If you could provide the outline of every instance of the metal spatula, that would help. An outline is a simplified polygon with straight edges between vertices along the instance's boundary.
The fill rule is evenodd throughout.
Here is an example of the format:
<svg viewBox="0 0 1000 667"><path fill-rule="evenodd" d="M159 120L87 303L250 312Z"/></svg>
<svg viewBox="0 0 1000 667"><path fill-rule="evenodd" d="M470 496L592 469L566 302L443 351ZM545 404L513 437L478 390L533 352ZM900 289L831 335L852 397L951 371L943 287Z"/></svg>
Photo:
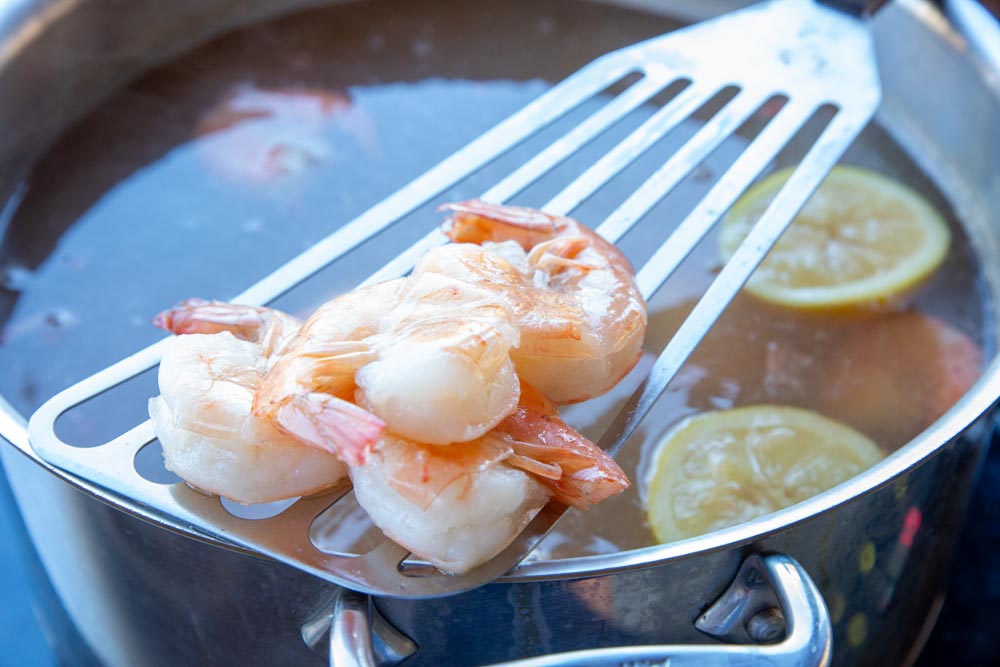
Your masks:
<svg viewBox="0 0 1000 667"><path fill-rule="evenodd" d="M777 154L823 108L826 123L779 194L656 361L652 369L599 443L614 455L623 446L667 384L876 109L881 96L866 13L873 3L840 2L837 9L807 0L779 0L758 5L606 55L559 84L537 100L234 299L256 305L270 301L500 155L585 102L605 99L609 87L631 75L636 80L481 196L498 204L520 192L625 116L667 88L685 86L670 101L541 208L553 214L568 214L724 88L734 93L700 129L606 219L597 231L616 242L708 155L771 100L784 102L707 194L638 272L638 283L648 300L734 201L765 170ZM362 555L334 555L318 550L308 535L313 520L336 499L332 496L301 500L271 519L249 520L232 516L216 499L204 497L179 484L161 485L146 480L135 471L134 456L155 437L148 421L99 447L77 448L62 441L55 433L55 420L67 410L156 365L162 346L158 343L102 371L53 397L35 413L30 422L30 442L43 459L108 490L102 497L160 524L202 539L219 540L277 559L345 587L374 594L413 597L439 596L470 589L507 573L530 552L566 509L553 503L546 507L502 554L464 576L446 576L429 567L400 568L407 552L389 540ZM433 232L373 275L368 282L404 275L422 252L445 239Z"/></svg>

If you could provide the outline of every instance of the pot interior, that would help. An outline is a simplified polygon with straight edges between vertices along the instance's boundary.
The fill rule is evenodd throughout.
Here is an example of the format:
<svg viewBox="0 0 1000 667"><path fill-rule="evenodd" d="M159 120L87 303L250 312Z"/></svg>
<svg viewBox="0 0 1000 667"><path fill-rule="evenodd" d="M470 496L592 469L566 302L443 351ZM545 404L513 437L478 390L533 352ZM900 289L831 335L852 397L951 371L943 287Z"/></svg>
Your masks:
<svg viewBox="0 0 1000 667"><path fill-rule="evenodd" d="M187 297L229 299L468 142L595 56L678 27L676 19L618 6L557 0L463 4L384 0L311 9L228 33L135 79L65 131L14 190L3 215L0 365L0 395L25 416L56 392L162 337L149 321L157 311ZM875 358L881 348L867 335L918 337L927 318L936 318L993 355L995 280L969 238L995 234L982 226L963 226L979 210L963 195L896 141L906 125L892 126L891 108L869 127L842 160L887 174L921 192L946 218L954 238L945 264L902 311L844 320L804 317L740 296L619 458L634 483L629 491L585 513L570 513L534 556L540 560L606 554L653 545L644 514L644 478L655 446L669 426L695 412L758 403L781 403L818 410L849 422L891 454L917 436L951 405L926 405L924 387L935 383L937 369L912 345L898 353L904 371L888 378ZM437 204L476 196L600 104L599 99L431 201L426 206L271 304L301 316L353 285L440 223ZM565 409L564 418L595 441L719 267L714 234L651 301L647 352L637 371L610 395ZM637 267L711 186L782 101L775 99L726 142L620 244ZM103 443L146 417L146 400L157 392L152 371L69 412L58 424L64 439L86 447ZM724 92L573 214L595 226L733 93ZM538 207L678 91L673 86L513 201ZM377 535L350 499L338 503L314 527L314 541L332 551L351 551L372 543ZM153 442L136 458L139 471L154 483L176 483ZM794 164L825 120L821 113L772 167ZM848 389L860 379L878 388L877 406L851 404ZM843 340L858 341L859 348L845 349ZM847 378L831 389L832 376Z"/></svg>

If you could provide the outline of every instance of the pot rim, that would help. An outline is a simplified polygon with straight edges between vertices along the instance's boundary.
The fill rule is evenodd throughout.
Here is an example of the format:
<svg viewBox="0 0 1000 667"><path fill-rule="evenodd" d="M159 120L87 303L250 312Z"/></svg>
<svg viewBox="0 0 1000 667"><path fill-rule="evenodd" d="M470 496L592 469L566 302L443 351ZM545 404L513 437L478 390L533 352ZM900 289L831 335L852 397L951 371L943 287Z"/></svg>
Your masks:
<svg viewBox="0 0 1000 667"><path fill-rule="evenodd" d="M612 574L621 571L654 567L666 562L744 546L826 513L886 486L924 462L990 412L1000 398L1000 357L994 357L973 387L946 413L918 436L874 466L833 488L787 508L734 526L680 541L606 554L524 562L515 572L498 579L496 583L509 583L543 579L561 579ZM103 502L153 524L216 546L262 558L261 554L200 534L181 522L166 521L135 501L47 463L30 446L26 419L0 395L0 435L26 457L52 474ZM79 4L79 0L46 3L39 16L31 15L28 0L0 5L0 39L0 65L1 69L7 60L50 23ZM964 49L964 41L940 11L927 0L897 0L898 7L954 50ZM986 91L1000 102L1000 76L973 53L965 53ZM704 7L695 3L675 13L689 18L707 14ZM640 0L623 0L623 4L654 12L664 10Z"/></svg>

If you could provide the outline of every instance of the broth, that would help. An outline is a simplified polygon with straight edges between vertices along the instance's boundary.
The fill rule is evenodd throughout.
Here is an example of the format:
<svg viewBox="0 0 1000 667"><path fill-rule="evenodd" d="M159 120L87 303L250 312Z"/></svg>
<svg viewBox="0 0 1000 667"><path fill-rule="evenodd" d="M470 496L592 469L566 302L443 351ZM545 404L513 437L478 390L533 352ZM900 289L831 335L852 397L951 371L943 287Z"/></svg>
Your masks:
<svg viewBox="0 0 1000 667"><path fill-rule="evenodd" d="M188 296L228 299L315 243L597 55L677 27L673 22L628 10L568 1L453 3L387 1L316 9L228 35L130 85L67 134L31 174L17 201L10 202L0 258L3 273L0 393L26 414L53 394L162 336L148 322L155 312ZM945 265L916 295L908 311L849 319L799 315L740 295L618 458L634 483L629 491L585 512L570 512L534 556L548 558L610 552L652 544L642 505L643 480L653 448L671 424L694 412L764 402L804 406L848 421L892 452L926 427L940 405L927 408L921 386L932 382L934 369L921 358L919 345L902 346L889 374L881 363L886 339L921 339L921 315L937 317L981 343L983 303L972 250L943 198L879 127L871 126L843 160L885 173L923 192L948 219L955 236ZM273 303L300 316L353 285L437 224L436 203L471 197L485 190L566 124L481 171ZM607 396L563 410L565 420L597 441L643 371L719 268L712 234L651 301L647 354L637 371ZM736 135L722 147L619 244L638 266L699 197L746 143ZM66 416L67 437L98 444L145 418L145 400L155 392L155 378L148 374L119 393ZM378 536L347 498L314 525L314 539L331 551L348 551L369 544ZM585 149L585 156L516 200L538 206L563 182L652 112L652 104ZM573 214L595 226L634 186L627 173ZM876 377L880 409L868 413L843 404L856 379ZM700 126L696 117L639 161L637 168L658 166L657 159Z"/></svg>

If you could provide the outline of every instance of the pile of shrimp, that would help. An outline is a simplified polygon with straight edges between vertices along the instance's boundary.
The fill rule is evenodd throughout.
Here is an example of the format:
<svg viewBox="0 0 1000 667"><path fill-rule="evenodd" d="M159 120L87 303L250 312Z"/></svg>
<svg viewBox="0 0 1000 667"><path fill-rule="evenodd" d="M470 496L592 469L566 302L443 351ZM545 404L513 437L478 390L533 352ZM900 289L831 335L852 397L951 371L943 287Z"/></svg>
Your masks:
<svg viewBox="0 0 1000 667"><path fill-rule="evenodd" d="M604 451L558 418L558 405L586 400L610 390L638 361L646 325L646 305L637 288L632 267L617 248L575 221L529 209L471 201L441 207L452 213L442 228L453 242L425 253L409 276L353 290L321 306L303 323L274 309L189 299L155 317L155 325L177 334L162 357L159 373L160 396L150 399L150 413L168 467L197 489L248 504L319 493L350 477L357 501L386 535L447 573L465 573L505 548L550 499L582 510L628 488L628 477Z"/></svg>

